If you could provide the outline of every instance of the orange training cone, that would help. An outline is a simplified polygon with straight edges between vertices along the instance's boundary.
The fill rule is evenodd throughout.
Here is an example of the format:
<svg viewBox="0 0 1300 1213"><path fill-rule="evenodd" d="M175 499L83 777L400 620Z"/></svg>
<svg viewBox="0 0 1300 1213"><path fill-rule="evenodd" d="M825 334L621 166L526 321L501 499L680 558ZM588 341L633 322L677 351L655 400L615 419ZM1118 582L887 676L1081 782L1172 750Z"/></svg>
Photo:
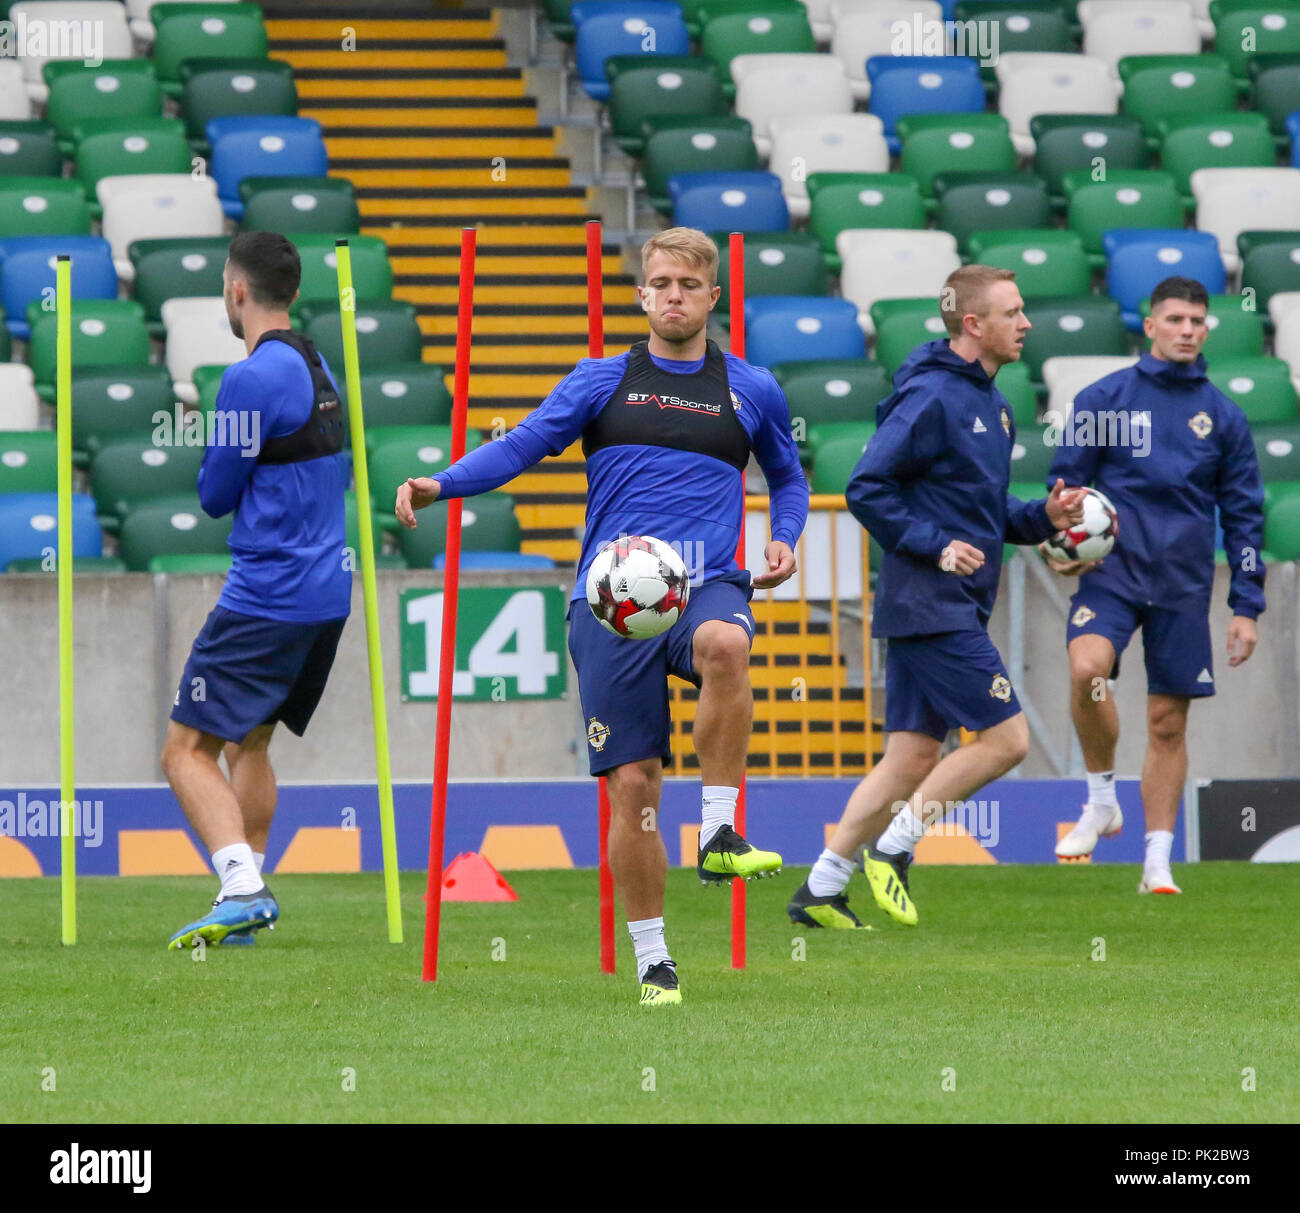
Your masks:
<svg viewBox="0 0 1300 1213"><path fill-rule="evenodd" d="M447 901L518 901L518 896L491 863L476 851L457 855L445 871L442 880L442 900Z"/></svg>

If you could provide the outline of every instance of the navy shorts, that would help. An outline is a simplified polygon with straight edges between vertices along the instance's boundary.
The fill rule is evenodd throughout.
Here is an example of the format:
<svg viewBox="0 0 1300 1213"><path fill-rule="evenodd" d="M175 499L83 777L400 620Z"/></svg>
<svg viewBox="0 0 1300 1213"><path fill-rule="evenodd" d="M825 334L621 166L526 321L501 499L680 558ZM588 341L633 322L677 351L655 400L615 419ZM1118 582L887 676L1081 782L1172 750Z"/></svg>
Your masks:
<svg viewBox="0 0 1300 1213"><path fill-rule="evenodd" d="M268 723L282 722L296 735L302 736L324 690L346 619L314 623L290 623L233 612L218 605L212 610L194 643L173 704L172 720L232 742L242 742L251 730Z"/></svg>
<svg viewBox="0 0 1300 1213"><path fill-rule="evenodd" d="M583 598L572 602L569 613L569 648L578 677L583 716L586 726L590 772L594 777L619 766L658 756L666 766L671 760L671 728L667 675L675 674L699 686L700 680L693 667L693 639L696 629L706 621L719 619L744 628L752 645L755 625L749 603L753 590L749 571L740 569L692 588L685 613L667 633L652 640L631 640L616 636L600 625Z"/></svg>
<svg viewBox="0 0 1300 1213"><path fill-rule="evenodd" d="M942 741L951 729L961 726L975 732L994 727L1022 711L999 653L985 630L967 630L904 638L889 638L887 646L885 731L921 732Z"/></svg>
<svg viewBox="0 0 1300 1213"><path fill-rule="evenodd" d="M1067 643L1082 635L1102 635L1110 641L1117 657L1110 678L1118 678L1120 657L1137 628L1142 628L1148 693L1190 697L1212 696L1215 692L1213 676L1213 648L1207 607L1183 610L1133 603L1094 588L1080 588L1071 599L1067 630Z"/></svg>

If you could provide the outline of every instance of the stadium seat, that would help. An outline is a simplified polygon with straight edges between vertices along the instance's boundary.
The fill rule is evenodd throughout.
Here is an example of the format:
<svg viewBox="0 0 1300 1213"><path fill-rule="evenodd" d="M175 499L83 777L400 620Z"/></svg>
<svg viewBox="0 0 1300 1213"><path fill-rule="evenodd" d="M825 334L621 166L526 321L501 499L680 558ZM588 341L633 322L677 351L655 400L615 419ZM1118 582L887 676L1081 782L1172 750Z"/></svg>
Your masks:
<svg viewBox="0 0 1300 1213"><path fill-rule="evenodd" d="M786 9L775 8L765 12L723 14L702 27L700 39L700 53L718 65L723 77L724 91L733 96L735 91L731 66L735 57L754 54L814 54L817 48L805 11L792 12Z"/></svg>
<svg viewBox="0 0 1300 1213"><path fill-rule="evenodd" d="M161 304L160 316L166 332L165 361L178 400L191 405L199 401L192 377L196 366L238 362L248 355L243 340L234 336L231 331L223 297L204 297L190 298L172 297Z"/></svg>
<svg viewBox="0 0 1300 1213"><path fill-rule="evenodd" d="M29 307L50 298L56 282L56 257L65 253L72 258L70 275L71 291L74 300L117 300L118 285L109 247L100 237L84 236L16 236L0 241L0 298L6 317L5 322L10 335L20 340L30 340L30 318L27 313Z"/></svg>
<svg viewBox="0 0 1300 1213"><path fill-rule="evenodd" d="M179 118L162 117L150 119L87 119L79 126L83 134L76 147L76 176L85 186L96 214L99 207L96 188L100 178L133 174L192 174L192 155Z"/></svg>
<svg viewBox="0 0 1300 1213"><path fill-rule="evenodd" d="M1015 171L1019 159L1005 119L995 114L948 116L931 114L899 119L898 133L902 141L900 169L917 180L923 197L933 197L933 180L939 173L963 171L991 173Z"/></svg>
<svg viewBox="0 0 1300 1213"><path fill-rule="evenodd" d="M1099 160L1104 161L1107 172L1146 169L1149 163L1151 153L1143 134L1140 120L1130 115L1040 115L1031 119L1030 132L1035 144L1034 169L1045 182L1056 204L1064 206L1064 177L1068 172L1092 171Z"/></svg>
<svg viewBox="0 0 1300 1213"><path fill-rule="evenodd" d="M351 554L353 572L359 573L361 569L360 528L359 511L355 492L349 489L345 494L345 545ZM384 530L372 506L371 517L376 569L406 569L406 563L399 553L383 553L382 548Z"/></svg>
<svg viewBox="0 0 1300 1213"><path fill-rule="evenodd" d="M1099 356L1063 356L1047 357L1042 366L1042 378L1048 394L1046 404L1045 419L1059 426L1070 415L1076 395L1103 377L1136 364L1137 355ZM997 379L1001 387L1002 371Z"/></svg>
<svg viewBox="0 0 1300 1213"><path fill-rule="evenodd" d="M1210 14L1215 26L1215 46L1218 53L1224 56L1235 77L1240 80L1246 80L1249 60L1252 55L1300 52L1300 15L1291 4L1243 3L1238 0L1215 0L1210 6Z"/></svg>
<svg viewBox="0 0 1300 1213"><path fill-rule="evenodd" d="M0 363L8 363L11 353L11 341L6 324L0 323ZM0 321L4 319L3 309L0 307Z"/></svg>
<svg viewBox="0 0 1300 1213"><path fill-rule="evenodd" d="M210 553L169 553L156 555L150 558L146 571L152 574L183 575L195 575L224 574L228 573L233 563L233 556L228 552L224 554L214 552Z"/></svg>
<svg viewBox="0 0 1300 1213"><path fill-rule="evenodd" d="M73 365L79 369L110 366L142 366L149 362L149 340L140 305L130 300L74 299L71 311ZM56 313L41 311L39 304L29 305L28 316L31 327L28 361L43 399L52 401L56 362Z"/></svg>
<svg viewBox="0 0 1300 1213"><path fill-rule="evenodd" d="M819 240L825 260L832 272L839 273L840 261L834 244L840 231L851 228L921 228L925 226L925 207L917 181L903 173L837 173L811 173L806 183L810 198L809 230Z"/></svg>
<svg viewBox="0 0 1300 1213"><path fill-rule="evenodd" d="M1237 236L1244 231L1295 229L1300 211L1300 169L1272 167L1250 169L1216 168L1199 169L1191 176L1191 188L1196 201L1196 226L1200 229L1214 232L1219 239L1220 251L1229 274L1241 268L1237 250Z"/></svg>
<svg viewBox="0 0 1300 1213"><path fill-rule="evenodd" d="M1011 450L1010 477L1013 482L1044 484L1057 449L1056 445L1049 440L1052 436L1051 427L1034 425L1017 428L1016 438ZM1041 488L1035 497L1047 496Z"/></svg>
<svg viewBox="0 0 1300 1213"><path fill-rule="evenodd" d="M1275 294L1270 301L1270 312L1274 327L1274 353L1290 365L1293 383L1300 391L1300 291Z"/></svg>
<svg viewBox="0 0 1300 1213"><path fill-rule="evenodd" d="M1300 111L1300 54L1286 55L1252 55L1247 64L1251 82L1251 109L1266 115L1276 143L1283 148L1289 140L1293 147L1296 142L1294 135L1288 135L1287 123L1288 117Z"/></svg>
<svg viewBox="0 0 1300 1213"><path fill-rule="evenodd" d="M156 32L152 57L161 86L168 96L178 99L182 96L181 63L198 59L266 58L268 49L267 35L260 7L252 3L211 4L161 3L153 6L150 13Z"/></svg>
<svg viewBox="0 0 1300 1213"><path fill-rule="evenodd" d="M877 426L874 420L823 423L810 428L808 432L807 445L812 466L815 468L820 455L823 450L836 444L847 441L856 441L863 450L876 430Z"/></svg>
<svg viewBox="0 0 1300 1213"><path fill-rule="evenodd" d="M234 116L211 119L207 125L208 138L212 147L210 174L217 182L219 196L226 214L237 221L243 218L243 204L239 196L239 182L248 177L272 177L325 176L328 170L328 158L318 121L302 117L258 117Z"/></svg>
<svg viewBox="0 0 1300 1213"><path fill-rule="evenodd" d="M392 363L421 361L423 341L415 306L407 301L378 301L358 300L356 321L359 364L363 369ZM305 332L331 367L341 374L344 362L338 304L334 303L308 303L300 309L300 318Z"/></svg>
<svg viewBox="0 0 1300 1213"><path fill-rule="evenodd" d="M822 297L768 296L745 300L747 361L761 366L815 359L860 359L865 351L865 340L857 322L853 304L847 300Z"/></svg>
<svg viewBox="0 0 1300 1213"><path fill-rule="evenodd" d="M462 547L465 551L518 553L522 536L512 497L505 493L493 492L477 496L465 502L462 511ZM436 557L445 552L447 503L438 501L422 511L417 529L401 528L399 543L408 568L432 569Z"/></svg>
<svg viewBox="0 0 1300 1213"><path fill-rule="evenodd" d="M816 238L806 232L755 233L744 241L744 283L746 296L781 295L823 295L827 293L828 277L825 262ZM714 310L718 316L728 316L731 273L729 242L721 233L715 237L719 250L718 283L722 293Z"/></svg>
<svg viewBox="0 0 1300 1213"><path fill-rule="evenodd" d="M834 29L834 23L831 13L831 0L801 0L807 12L809 22L815 38L819 45L826 45L830 42Z"/></svg>
<svg viewBox="0 0 1300 1213"><path fill-rule="evenodd" d="M55 492L17 493L0 495L0 567L8 568L13 561L23 559L42 559L55 554L58 544L58 498ZM102 556L102 532L97 522L93 500L89 495L74 493L71 500L73 558Z"/></svg>
<svg viewBox="0 0 1300 1213"><path fill-rule="evenodd" d="M770 368L781 386L789 408L792 432L802 456L808 455L808 436L814 427L847 422L874 422L877 404L892 392L892 385L884 367L877 362L857 359L853 360L812 360L804 362L780 363Z"/></svg>
<svg viewBox="0 0 1300 1213"><path fill-rule="evenodd" d="M865 430L857 434L828 441L817 451L809 477L812 493L843 496L851 475L861 459L869 438Z"/></svg>
<svg viewBox="0 0 1300 1213"><path fill-rule="evenodd" d="M180 66L181 88L181 107L189 139L206 142L206 125L213 117L234 115L263 115L294 116L298 110L298 96L290 63L278 60L255 57L251 59L201 59L182 62Z"/></svg>
<svg viewBox="0 0 1300 1213"><path fill-rule="evenodd" d="M773 117L770 128L772 143L769 161L770 171L779 175L790 216L795 219L806 219L811 211L806 178L817 172L857 172L888 173L890 165L890 151L878 116L867 114L844 114L813 116L799 114Z"/></svg>
<svg viewBox="0 0 1300 1213"><path fill-rule="evenodd" d="M32 372L25 364L0 361L0 431L36 430L40 423L40 399L36 392Z"/></svg>
<svg viewBox="0 0 1300 1213"><path fill-rule="evenodd" d="M91 213L84 186L78 181L58 178L0 177L0 233L6 239L17 236L89 235L91 230Z"/></svg>
<svg viewBox="0 0 1300 1213"><path fill-rule="evenodd" d="M203 554L218 555L229 554L228 539L233 523L233 514L216 520L204 513L196 493L142 502L130 510L122 520L118 540L118 553L130 571L148 571L152 560L157 556Z"/></svg>
<svg viewBox="0 0 1300 1213"><path fill-rule="evenodd" d="M1190 5L1184 0L1128 0L1118 5L1111 0L1080 0L1076 11L1083 30L1083 53L1107 62L1116 75L1119 59L1132 55L1155 54L1198 54L1201 48L1201 37Z"/></svg>
<svg viewBox="0 0 1300 1213"><path fill-rule="evenodd" d="M732 63L732 71L739 75L735 90L735 113L751 122L760 157L770 153L770 125L772 117L795 114L846 114L853 111L854 101L842 64L824 55L809 54L742 55Z"/></svg>
<svg viewBox="0 0 1300 1213"><path fill-rule="evenodd" d="M9 121L27 121L32 117L33 106L26 87L22 64L18 59L0 58L0 120Z"/></svg>
<svg viewBox="0 0 1300 1213"><path fill-rule="evenodd" d="M43 120L0 120L0 180L12 176L57 177L61 175L62 162L53 125Z"/></svg>
<svg viewBox="0 0 1300 1213"><path fill-rule="evenodd" d="M1253 429L1260 426L1296 423L1300 419L1296 391L1292 383L1289 365L1280 358L1226 358L1217 356L1208 362L1208 374L1212 382L1240 406Z"/></svg>
<svg viewBox="0 0 1300 1213"><path fill-rule="evenodd" d="M551 32L562 41L572 44L575 34L575 29L572 17L572 9L582 0L542 0L541 7L542 13Z"/></svg>
<svg viewBox="0 0 1300 1213"><path fill-rule="evenodd" d="M224 230L224 217L212 179L208 177L195 178L187 174L145 174L138 177L105 177L100 180L98 190L102 213L102 230L104 238L109 241L119 277L125 282L132 281L134 270L128 250L134 242L148 239L221 237Z"/></svg>
<svg viewBox="0 0 1300 1213"><path fill-rule="evenodd" d="M1253 432L1252 436L1263 481L1267 484L1282 481L1291 482L1300 480L1300 426L1283 427L1279 426Z"/></svg>
<svg viewBox="0 0 1300 1213"><path fill-rule="evenodd" d="M221 295L223 288L223 270L230 243L224 236L136 239L127 248L132 267L133 297L142 304L146 321L152 325L161 325L161 307L170 298L190 298Z"/></svg>
<svg viewBox="0 0 1300 1213"><path fill-rule="evenodd" d="M1047 297L1053 295L1086 293L1091 287L1091 271L1081 236L1073 231L1045 228L1032 230L982 231L970 233L967 242L967 252L974 262L1012 270L1016 273L1016 284L1025 299Z"/></svg>
<svg viewBox="0 0 1300 1213"><path fill-rule="evenodd" d="M1093 295L1029 301L1025 311L1033 327L1025 337L1022 356L1034 379L1040 379L1043 364L1047 358L1063 355L1096 355L1125 356L1130 352L1127 333L1117 303L1109 298Z"/></svg>
<svg viewBox="0 0 1300 1213"><path fill-rule="evenodd" d="M670 177L668 184L669 196L673 204L673 224L707 231L731 231L756 232L789 230L789 212L782 193L780 178L771 173L755 171L736 173L678 173Z"/></svg>
<svg viewBox="0 0 1300 1213"><path fill-rule="evenodd" d="M879 229L874 231L851 229L840 233L836 246L842 261L841 289L843 297L857 306L859 321L867 332L871 331L870 308L877 300L926 296L936 299L948 275L961 264L954 237L947 232Z"/></svg>
<svg viewBox="0 0 1300 1213"><path fill-rule="evenodd" d="M1029 157L1035 150L1030 124L1034 117L1044 114L1114 114L1118 109L1119 89L1104 61L1083 55L1017 52L1000 56L997 69L999 85L998 108L1009 124L1011 137L1020 153Z"/></svg>
<svg viewBox="0 0 1300 1213"><path fill-rule="evenodd" d="M1222 293L1226 287L1226 278L1216 239L1212 233L1173 229L1120 229L1106 232L1103 237L1103 249L1107 258L1107 292L1120 303L1125 326L1134 333L1142 330L1140 304L1158 283L1174 274L1199 281L1211 295Z"/></svg>
<svg viewBox="0 0 1300 1213"><path fill-rule="evenodd" d="M313 300L337 301L339 297L337 266L336 236L313 233L296 233L291 238L299 253L302 271L298 300L291 307L291 313L299 312L303 303ZM376 236L353 235L348 238L355 298L367 300L391 299L393 287L393 273L384 241Z"/></svg>
<svg viewBox="0 0 1300 1213"><path fill-rule="evenodd" d="M963 0L954 7L954 18L959 22L977 22L998 30L998 53L1036 52L1043 53L1073 53L1076 49L1070 21L1062 5L1035 1L1017 6L1013 0ZM981 70L986 79L994 79L994 70L990 67Z"/></svg>
<svg viewBox="0 0 1300 1213"><path fill-rule="evenodd" d="M1238 235L1237 242L1241 260L1241 289L1253 291L1256 307L1265 312L1269 310L1271 300L1279 293L1300 291L1300 211L1292 214L1292 231L1243 231Z"/></svg>
<svg viewBox="0 0 1300 1213"><path fill-rule="evenodd" d="M366 429L399 425L427 425L450 426L452 401L442 368L426 362L404 362L371 368L361 367L361 389ZM346 377L340 368L335 376L347 417L348 393ZM350 431L345 429L345 441L350 440Z"/></svg>
<svg viewBox="0 0 1300 1213"><path fill-rule="evenodd" d="M1289 495L1270 505L1266 512L1264 530L1264 548L1277 561L1293 561L1300 557L1300 497Z"/></svg>
<svg viewBox="0 0 1300 1213"><path fill-rule="evenodd" d="M1004 366L997 372L996 385L1011 407L1014 420L1018 428L1037 425L1038 398L1028 368L1021 360Z"/></svg>
<svg viewBox="0 0 1300 1213"><path fill-rule="evenodd" d="M205 412L214 411L220 392L220 386L229 363L200 365L194 368L193 375L194 390L198 398L197 407ZM345 444L348 439L345 432ZM343 390L341 383L338 390Z"/></svg>
<svg viewBox="0 0 1300 1213"><path fill-rule="evenodd" d="M1220 55L1138 55L1122 59L1117 67L1124 86L1123 111L1139 119L1147 137L1153 139L1159 135L1160 122L1179 117L1230 111L1236 107L1237 90L1226 62Z"/></svg>
<svg viewBox="0 0 1300 1213"><path fill-rule="evenodd" d="M139 435L108 439L96 451L90 465L89 484L101 518L123 518L129 510L148 500L196 492L198 472L203 460L204 447L155 444L149 432Z"/></svg>
<svg viewBox="0 0 1300 1213"><path fill-rule="evenodd" d="M938 309L938 292L933 296L880 300L871 306L871 318L875 336L875 357L892 377L901 365L917 346L946 336L946 329Z"/></svg>
<svg viewBox="0 0 1300 1213"><path fill-rule="evenodd" d="M830 54L843 64L855 99L860 101L869 99L874 85L866 70L867 61L873 57L897 54L900 28L910 35L916 21L939 22L943 16L941 6L931 0L880 0L868 5L832 3L833 32L830 47ZM923 49L908 47L909 52L919 56L924 53ZM951 52L946 43L943 55Z"/></svg>
<svg viewBox="0 0 1300 1213"><path fill-rule="evenodd" d="M575 5L575 12L585 10L591 13L576 22L575 63L584 92L594 100L605 101L609 98L610 86L604 71L605 61L611 57L637 54L682 56L690 53L690 41L679 5L661 0L624 0L612 3Z"/></svg>
<svg viewBox="0 0 1300 1213"><path fill-rule="evenodd" d="M1068 205L1068 226L1083 237L1085 249L1096 268L1104 267L1103 234L1113 229L1138 227L1176 229L1182 227L1185 213L1184 203L1170 174L1155 170L1109 171L1104 181L1095 181L1091 172L1066 173L1064 183Z"/></svg>
<svg viewBox="0 0 1300 1213"><path fill-rule="evenodd" d="M163 412L174 419L175 402L171 379L162 365L133 367L73 369L71 385L72 405L72 442L75 462L85 463L99 451L106 442L127 436L152 432L158 423L155 414Z"/></svg>
<svg viewBox="0 0 1300 1213"><path fill-rule="evenodd" d="M57 465L56 434L52 431L23 430L0 432L0 493L56 492L57 488Z"/></svg>
<svg viewBox="0 0 1300 1213"><path fill-rule="evenodd" d="M1206 349L1207 357L1212 361L1222 357L1258 357L1263 355L1265 335L1263 320L1253 298L1240 295L1219 293L1210 295L1207 323L1209 334ZM1149 298L1143 298L1141 305L1141 314L1144 318L1150 311Z"/></svg>
<svg viewBox="0 0 1300 1213"><path fill-rule="evenodd" d="M959 250L964 251L973 232L1046 228L1052 220L1051 203L1044 183L1032 173L980 174L943 172L935 178L934 186L938 202L935 226L950 233L957 239Z"/></svg>
<svg viewBox="0 0 1300 1213"><path fill-rule="evenodd" d="M723 15L764 13L801 10L807 15L808 9L796 0L684 0L681 4L682 14L691 37L698 40L705 25ZM591 0L595 7L600 8L606 0Z"/></svg>
<svg viewBox="0 0 1300 1213"><path fill-rule="evenodd" d="M1264 115L1253 113L1224 113L1169 118L1161 121L1162 138L1161 149L1162 168L1173 175L1182 194L1190 201L1190 175L1201 168L1272 167L1276 161L1274 142Z"/></svg>
<svg viewBox="0 0 1300 1213"><path fill-rule="evenodd" d="M147 59L124 59L105 62L93 67L71 61L54 61L46 64L45 74L50 90L44 115L54 125L64 154L72 154L79 129L85 122L108 118L131 120L162 117L162 95L151 64Z"/></svg>
<svg viewBox="0 0 1300 1213"><path fill-rule="evenodd" d="M21 0L9 7L9 19L31 28L42 28L50 32L50 37L28 39L21 61L27 93L38 104L47 101L49 90L41 71L48 62L59 60L72 60L83 62L128 59L133 56L134 49L123 6L115 0ZM69 32L69 37L59 37L56 31L61 28ZM93 30L93 37L86 36L86 30Z"/></svg>
<svg viewBox="0 0 1300 1213"><path fill-rule="evenodd" d="M307 232L350 234L360 231L360 218L354 186L345 178L251 177L239 181L239 198L245 207L240 226L245 230L269 230L291 235Z"/></svg>
<svg viewBox="0 0 1300 1213"><path fill-rule="evenodd" d="M700 116L667 115L647 120L644 129L646 133L640 168L651 205L662 214L671 213L672 204L668 192L668 181L674 173L711 171L734 172L756 171L760 166L749 121L732 115Z"/></svg>
<svg viewBox="0 0 1300 1213"><path fill-rule="evenodd" d="M728 114L729 107L723 89L721 72L711 61L688 57L663 57L648 63L644 55L615 57L606 61L605 69L610 81L609 106L611 133L621 149L629 155L639 156L644 148L645 124L652 119L672 116L704 119Z"/></svg>
<svg viewBox="0 0 1300 1213"><path fill-rule="evenodd" d="M158 0L125 0L129 27L133 35L146 45L151 45L156 38L156 29L150 14ZM210 4L231 3L235 0L179 0L183 3L205 3Z"/></svg>
<svg viewBox="0 0 1300 1213"><path fill-rule="evenodd" d="M985 94L978 64L973 58L901 57L880 55L867 60L866 71L871 84L870 109L882 121L890 152L898 154L902 144L897 134L897 124L901 117L932 113L954 115L964 113L983 114L985 106Z"/></svg>

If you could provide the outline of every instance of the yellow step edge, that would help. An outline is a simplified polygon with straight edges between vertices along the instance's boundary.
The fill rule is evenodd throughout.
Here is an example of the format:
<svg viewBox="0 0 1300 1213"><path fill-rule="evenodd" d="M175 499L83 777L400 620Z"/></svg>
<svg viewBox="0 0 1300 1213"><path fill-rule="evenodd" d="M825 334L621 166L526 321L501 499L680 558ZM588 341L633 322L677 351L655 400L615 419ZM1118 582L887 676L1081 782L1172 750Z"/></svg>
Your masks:
<svg viewBox="0 0 1300 1213"><path fill-rule="evenodd" d="M585 493L587 489L587 479L584 473L549 473L527 472L515 478L507 487L507 491L514 493Z"/></svg>
<svg viewBox="0 0 1300 1213"><path fill-rule="evenodd" d="M349 30L358 50L363 50L367 40L426 39L492 39L500 36L496 13L487 18L470 20L441 20L436 17L424 19L359 18L351 19L321 19L309 17L271 18L264 21L269 41L318 39L338 41L341 45Z"/></svg>
<svg viewBox="0 0 1300 1213"><path fill-rule="evenodd" d="M325 136L330 158L394 153L409 156L429 154L429 147L435 140L449 138L442 135L399 137L400 129L411 127L441 127L464 128L468 137L474 137L474 127L528 127L534 125L537 111L532 107L524 105L503 108L483 106L468 100L464 106L417 108L386 107L379 105L353 109L303 107L299 115L314 118L331 132ZM394 133L390 136L348 136L346 132L349 127L381 127Z"/></svg>
<svg viewBox="0 0 1300 1213"><path fill-rule="evenodd" d="M355 98L359 102L373 98L378 105L393 98L436 97L458 97L462 96L522 98L528 96L523 79L471 80L452 78L411 79L373 78L339 78L332 79L309 79L296 81L299 99L308 103L319 98Z"/></svg>
<svg viewBox="0 0 1300 1213"><path fill-rule="evenodd" d="M369 217L389 215L435 216L439 215L512 216L526 217L531 214L566 215L586 215L588 204L585 198L517 197L494 197L485 194L468 197L436 198L368 198L361 202L362 213ZM387 170L353 170L344 174L359 188L378 188L420 183L393 180L395 174Z"/></svg>
<svg viewBox="0 0 1300 1213"><path fill-rule="evenodd" d="M352 52L334 49L272 49L275 58L289 62L293 68L314 68L342 70L372 68L443 69L466 68L504 68L508 66L506 51L493 49L473 50L368 50L360 48Z"/></svg>
<svg viewBox="0 0 1300 1213"><path fill-rule="evenodd" d="M524 333L539 335L580 335L585 339L588 330L586 318L582 316L539 316L535 315L497 316L474 315L473 335L494 335ZM422 333L438 335L454 335L457 323L455 315L434 317L419 317ZM622 335L636 340L644 331L644 325L637 323L636 318L626 318L626 323L620 323L624 318L607 318L605 324L606 336ZM404 294L399 287L399 295Z"/></svg>
<svg viewBox="0 0 1300 1213"><path fill-rule="evenodd" d="M585 305L587 300L585 283L572 286L559 286L547 284L529 284L526 279L511 285L475 284L475 303L547 305L572 304ZM413 303L454 304L458 303L458 286L454 283L444 286L404 285L395 290L396 295ZM636 303L631 288L611 288L607 285L604 294L605 306Z"/></svg>
<svg viewBox="0 0 1300 1213"><path fill-rule="evenodd" d="M532 540L525 537L521 543L521 551L530 554L538 554L548 556L559 564L576 564L581 550L580 542L575 539L553 540Z"/></svg>
<svg viewBox="0 0 1300 1213"><path fill-rule="evenodd" d="M500 365L554 365L560 377L572 370L579 359L587 357L587 347L584 341L581 346L575 345L552 346L544 345L502 346L493 348L490 352L491 362ZM449 340L446 348L450 350L455 343ZM434 344L431 348L438 352L439 346ZM440 351L439 357L444 356Z"/></svg>
<svg viewBox="0 0 1300 1213"><path fill-rule="evenodd" d="M760 719L784 721L803 721L803 707L809 708L808 721L833 721L832 704L831 700L816 700L794 701L781 695L774 701L755 701L755 718ZM861 700L844 700L841 704L840 720L845 723L854 722L859 729L851 734L846 729L842 733L842 740L856 741L862 737L861 727L863 720ZM693 721L698 709L698 702L694 700L674 699L672 706L673 720L684 721ZM828 739L833 741L833 734L814 734ZM782 738L788 738L789 734L782 734Z"/></svg>
<svg viewBox="0 0 1300 1213"><path fill-rule="evenodd" d="M478 228L477 249L513 248L543 245L579 245L585 238L585 224L569 224L508 226L496 224ZM414 245L432 245L459 242L460 228L455 225L394 223L378 224L365 222L365 203L361 202L363 221L362 234L381 237L393 248Z"/></svg>
<svg viewBox="0 0 1300 1213"><path fill-rule="evenodd" d="M422 154L432 160L480 157L487 163L495 156L505 157L508 164L510 157L557 157L560 153L553 136L541 134L532 135L520 133L497 137L474 134L472 130L463 135L442 135L425 139ZM358 172L374 173L387 170L365 170L349 169L346 174L336 171L333 175L345 175L354 181ZM380 152L377 141L373 141L359 155L367 156ZM384 180L377 180L373 184L382 185Z"/></svg>
<svg viewBox="0 0 1300 1213"><path fill-rule="evenodd" d="M539 504L516 505L516 513L523 528L544 528L577 527L585 524L585 505L550 504Z"/></svg>
<svg viewBox="0 0 1300 1213"><path fill-rule="evenodd" d="M538 276L586 274L586 253L567 255L504 255L491 250L480 252L476 250L475 263L476 273L485 275L512 274L525 278ZM459 251L445 256L415 255L391 252L389 258L394 274L454 274L459 272ZM622 258L616 255L608 255L601 258L602 275L613 276L622 273Z"/></svg>

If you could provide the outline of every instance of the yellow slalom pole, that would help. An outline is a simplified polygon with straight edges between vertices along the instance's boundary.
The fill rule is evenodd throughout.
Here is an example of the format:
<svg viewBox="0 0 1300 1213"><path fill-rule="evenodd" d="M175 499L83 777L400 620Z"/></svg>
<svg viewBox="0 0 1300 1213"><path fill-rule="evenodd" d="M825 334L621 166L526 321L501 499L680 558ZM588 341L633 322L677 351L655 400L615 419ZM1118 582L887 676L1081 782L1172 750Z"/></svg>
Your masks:
<svg viewBox="0 0 1300 1213"><path fill-rule="evenodd" d="M57 516L57 575L60 717L61 942L68 946L76 944L76 853L72 805L75 797L73 662L73 582L71 392L71 264L69 255L58 255L56 265Z"/></svg>
<svg viewBox="0 0 1300 1213"><path fill-rule="evenodd" d="M356 299L353 284L348 241L342 238L335 243L353 463L358 513L360 550L378 785L384 874L390 943L403 943L396 836L378 610L373 527L366 452L356 328Z"/></svg>

